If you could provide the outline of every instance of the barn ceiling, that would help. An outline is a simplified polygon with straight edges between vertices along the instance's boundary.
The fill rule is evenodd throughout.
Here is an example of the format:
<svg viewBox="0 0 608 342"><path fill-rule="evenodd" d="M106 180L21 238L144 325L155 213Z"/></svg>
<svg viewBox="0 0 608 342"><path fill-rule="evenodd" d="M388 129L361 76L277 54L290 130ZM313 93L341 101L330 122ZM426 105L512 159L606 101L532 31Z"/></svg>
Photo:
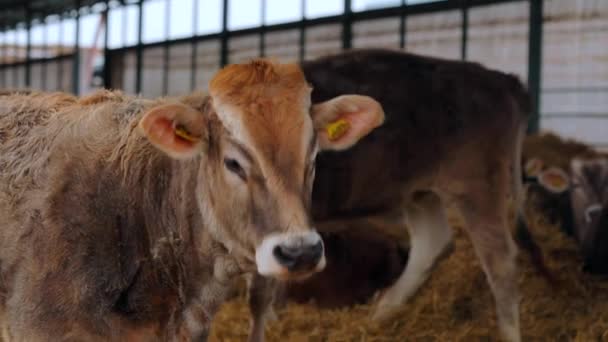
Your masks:
<svg viewBox="0 0 608 342"><path fill-rule="evenodd" d="M31 0L27 1L21 0L0 0L0 28L13 27L19 23L24 23L27 19L27 13L26 8L30 8L30 17L32 20L37 19L42 19L49 15L65 13L75 9L78 3L82 7L89 7L97 3L102 3L106 1L102 0Z"/></svg>

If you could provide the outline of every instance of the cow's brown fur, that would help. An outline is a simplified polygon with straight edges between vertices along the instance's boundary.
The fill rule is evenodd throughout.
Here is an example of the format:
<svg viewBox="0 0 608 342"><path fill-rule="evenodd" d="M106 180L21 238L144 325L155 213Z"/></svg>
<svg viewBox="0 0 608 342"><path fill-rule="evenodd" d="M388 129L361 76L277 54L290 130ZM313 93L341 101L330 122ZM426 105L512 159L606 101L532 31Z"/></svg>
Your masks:
<svg viewBox="0 0 608 342"><path fill-rule="evenodd" d="M1 102L0 130L6 138L0 146L0 207L3 213L0 223L2 229L1 250L4 321L11 336L18 340L71 338L77 340L104 340L127 336L134 339L150 340L168 338L181 329L181 312L198 294L198 284L218 282L213 274L215 265L204 265L205 260L217 260L227 252L195 228L201 226L200 218L194 214L196 203L193 192L183 191L195 181L196 169L172 162L145 142L145 138L133 133L135 124L145 109L163 102L143 100L104 92L78 102L74 97L63 94L34 94L26 96L15 95ZM228 294L216 293L220 297Z"/></svg>
<svg viewBox="0 0 608 342"><path fill-rule="evenodd" d="M467 229L495 297L500 328L507 340L519 341L518 291L515 261L516 249L508 227L508 196L512 196L516 203L520 204L520 173L521 149L529 108L529 98L521 84L515 77L487 69L475 63L451 61L387 50L361 49L302 63L304 72L313 89L312 102L317 103L341 93L352 93L372 96L381 103L386 114L386 123L349 150L339 153L326 152L319 155L313 193L313 217L320 232L326 222L347 227L363 224L367 221L394 222L403 229L410 229L412 248L406 269L399 280L383 294L373 317L380 319L389 316L393 308L408 300L425 280L437 259L450 244L451 234L445 218L444 206L459 208L466 222Z"/></svg>
<svg viewBox="0 0 608 342"><path fill-rule="evenodd" d="M254 251L266 235L278 232L308 232L311 228L308 212L312 179L310 170L316 142L309 110L309 89L298 67L278 65L262 60L242 66L229 67L221 71L212 82L210 97L195 94L181 98L149 100L126 96L118 92L102 91L80 99L65 94L28 92L0 95L0 280L3 333L7 339L32 340L179 340L206 336L211 318L218 307L231 293L234 276L256 270ZM141 124L148 113L160 113L157 108L185 108L192 128L202 150L189 159L175 159L145 137L150 133ZM246 180L229 182L222 150L236 138L253 156ZM245 84L250 91L239 94Z"/></svg>

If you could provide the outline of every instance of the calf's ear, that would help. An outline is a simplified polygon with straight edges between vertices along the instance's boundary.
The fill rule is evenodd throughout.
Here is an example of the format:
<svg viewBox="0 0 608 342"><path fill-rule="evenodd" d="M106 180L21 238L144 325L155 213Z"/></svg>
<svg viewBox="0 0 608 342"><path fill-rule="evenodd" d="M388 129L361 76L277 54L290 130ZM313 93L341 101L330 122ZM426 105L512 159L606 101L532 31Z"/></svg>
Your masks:
<svg viewBox="0 0 608 342"><path fill-rule="evenodd" d="M342 95L327 101L313 105L311 114L315 129L317 130L319 142L320 150L333 150L338 151L347 149L384 122L384 112L381 105L371 97L358 95Z"/></svg>
<svg viewBox="0 0 608 342"><path fill-rule="evenodd" d="M182 104L175 103L157 106L152 108L145 113L140 121L138 127L145 137L146 136L150 143L171 157L178 159L186 159L194 157L201 149L205 125L205 120L202 113L188 106Z"/></svg>

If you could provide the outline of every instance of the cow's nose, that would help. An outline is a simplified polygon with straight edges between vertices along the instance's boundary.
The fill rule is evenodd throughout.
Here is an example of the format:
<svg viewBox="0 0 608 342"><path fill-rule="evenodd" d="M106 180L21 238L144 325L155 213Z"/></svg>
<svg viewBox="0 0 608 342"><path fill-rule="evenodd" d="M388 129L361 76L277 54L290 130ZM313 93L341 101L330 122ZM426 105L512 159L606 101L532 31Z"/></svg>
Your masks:
<svg viewBox="0 0 608 342"><path fill-rule="evenodd" d="M311 244L302 244L295 246L291 246L283 244L278 244L273 250L273 254L278 263L286 268L291 272L304 271L309 271L317 267L323 255L323 245L321 240L318 240Z"/></svg>

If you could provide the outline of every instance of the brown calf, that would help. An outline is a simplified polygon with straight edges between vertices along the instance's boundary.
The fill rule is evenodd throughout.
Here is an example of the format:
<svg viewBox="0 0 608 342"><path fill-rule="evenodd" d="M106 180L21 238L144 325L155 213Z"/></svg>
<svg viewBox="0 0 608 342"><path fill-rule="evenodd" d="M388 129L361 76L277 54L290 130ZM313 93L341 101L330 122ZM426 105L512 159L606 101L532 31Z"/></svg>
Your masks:
<svg viewBox="0 0 608 342"><path fill-rule="evenodd" d="M445 206L454 206L463 214L467 230L495 298L499 327L504 338L509 341L520 341L516 262L516 248L509 229L508 221L509 195L520 204L521 184L521 148L528 116L528 96L516 77L490 70L473 63L438 59L391 51L370 49L352 51L322 58L301 64L307 79L313 87L312 103L320 103L341 93L351 93L371 96L381 103L386 114L385 123L347 151L321 153L317 159L317 169L313 192L313 218L318 229L336 222L345 226L358 225L365 220L399 225L409 231L411 246L406 268L397 281L383 293L373 315L376 320L383 319L413 296L427 278L437 259L451 244L452 231L446 220Z"/></svg>
<svg viewBox="0 0 608 342"><path fill-rule="evenodd" d="M310 90L299 67L258 60L248 64L227 66L212 79L209 96L153 100L127 97L111 92L101 92L80 100L65 94L32 93L0 96L0 303L3 340L32 341L82 340L91 341L172 341L204 338L215 310L229 294L233 279L237 274L256 272L273 278L290 279L306 277L325 266L322 242L312 226L309 211L314 169L313 162L318 149L345 149L383 121L382 108L368 96L341 96L315 106L310 106ZM350 129L331 140L323 128L339 119Z"/></svg>

